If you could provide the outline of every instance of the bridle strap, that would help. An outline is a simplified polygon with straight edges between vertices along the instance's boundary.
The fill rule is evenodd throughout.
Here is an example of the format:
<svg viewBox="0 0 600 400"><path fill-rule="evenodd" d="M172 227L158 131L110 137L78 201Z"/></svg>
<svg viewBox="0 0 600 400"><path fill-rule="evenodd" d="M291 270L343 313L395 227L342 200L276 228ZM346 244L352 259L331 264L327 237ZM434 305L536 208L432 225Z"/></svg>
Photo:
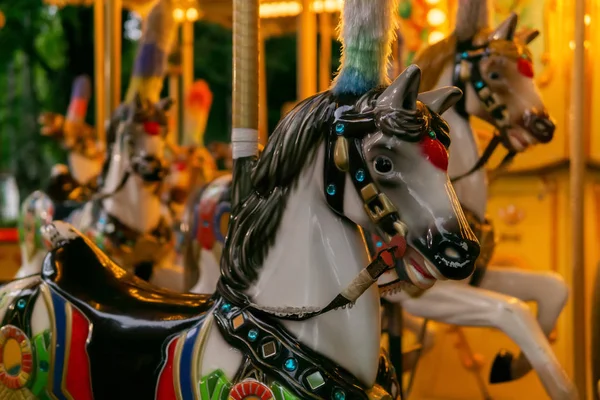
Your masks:
<svg viewBox="0 0 600 400"><path fill-rule="evenodd" d="M497 172L508 166L512 161L517 153L512 147L507 137L507 131L509 127L507 106L496 101L492 91L486 84L481 74L479 66L479 60L486 54L485 47L474 48L471 41L462 41L457 43L456 49L455 64L453 75L453 85L459 87L464 94L455 106L455 110L459 115L468 120L470 117L466 109L466 98L467 94L466 87L467 82L461 77L462 67L462 62L468 60L473 64L469 76L469 81L480 101L488 111L495 122L498 133L495 132L493 137L478 160L473 167L466 172L458 176L451 178L451 182L455 183L468 176L474 173L485 166L500 143L502 143L510 150L497 167L492 172ZM480 52L472 53L474 50Z"/></svg>

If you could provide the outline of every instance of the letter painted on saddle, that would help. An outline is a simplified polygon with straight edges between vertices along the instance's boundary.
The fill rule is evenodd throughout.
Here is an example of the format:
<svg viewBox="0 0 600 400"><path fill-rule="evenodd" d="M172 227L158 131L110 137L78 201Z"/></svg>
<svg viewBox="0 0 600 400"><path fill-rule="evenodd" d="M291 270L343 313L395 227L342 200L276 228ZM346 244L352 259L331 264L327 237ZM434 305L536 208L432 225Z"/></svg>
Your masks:
<svg viewBox="0 0 600 400"><path fill-rule="evenodd" d="M53 341L54 368L51 378L51 393L59 400L67 400L71 399L82 400L93 400L93 395L90 374L90 364L87 352L87 341L90 334L90 322L78 308L73 305L51 288L50 293L54 311L55 337Z"/></svg>

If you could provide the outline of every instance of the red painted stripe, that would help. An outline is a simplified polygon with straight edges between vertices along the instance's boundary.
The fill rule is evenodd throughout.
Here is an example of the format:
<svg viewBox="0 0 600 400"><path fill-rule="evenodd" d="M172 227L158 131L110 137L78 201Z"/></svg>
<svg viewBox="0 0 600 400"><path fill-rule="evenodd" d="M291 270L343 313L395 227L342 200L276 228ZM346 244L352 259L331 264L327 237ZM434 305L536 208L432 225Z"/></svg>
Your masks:
<svg viewBox="0 0 600 400"><path fill-rule="evenodd" d="M156 393L156 400L177 400L175 392L175 386L173 368L175 351L179 338L179 336L170 342L167 349L167 359L164 367L160 374L158 381Z"/></svg>
<svg viewBox="0 0 600 400"><path fill-rule="evenodd" d="M66 388L73 398L79 400L93 400L93 395L91 383L89 359L86 350L90 321L76 308L72 306L72 320L71 341L69 345L69 350L68 369L66 379Z"/></svg>
<svg viewBox="0 0 600 400"><path fill-rule="evenodd" d="M16 228L0 228L0 242L18 243L18 232Z"/></svg>

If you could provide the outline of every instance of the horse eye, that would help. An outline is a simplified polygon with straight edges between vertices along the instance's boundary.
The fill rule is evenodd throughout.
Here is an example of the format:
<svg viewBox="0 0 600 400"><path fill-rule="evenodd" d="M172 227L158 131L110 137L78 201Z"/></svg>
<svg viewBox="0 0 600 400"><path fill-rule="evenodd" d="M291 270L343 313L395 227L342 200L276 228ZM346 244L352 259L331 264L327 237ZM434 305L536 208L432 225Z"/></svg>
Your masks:
<svg viewBox="0 0 600 400"><path fill-rule="evenodd" d="M393 167L393 163L391 159L389 157L383 156L377 156L374 161L373 164L375 171L381 174L386 174L392 171Z"/></svg>
<svg viewBox="0 0 600 400"><path fill-rule="evenodd" d="M500 74L498 72L494 71L492 72L490 72L488 76L490 80L496 80L500 79Z"/></svg>

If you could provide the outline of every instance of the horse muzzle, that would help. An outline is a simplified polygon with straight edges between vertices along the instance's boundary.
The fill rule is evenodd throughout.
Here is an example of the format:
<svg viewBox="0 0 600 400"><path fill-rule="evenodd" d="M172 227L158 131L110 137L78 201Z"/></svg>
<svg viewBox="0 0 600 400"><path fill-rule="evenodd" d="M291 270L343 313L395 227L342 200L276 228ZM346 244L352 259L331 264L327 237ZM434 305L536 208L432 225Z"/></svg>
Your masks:
<svg viewBox="0 0 600 400"><path fill-rule="evenodd" d="M137 156L132 159L132 169L144 182L158 182L163 180L168 175L168 168L162 160L157 157L150 155L146 155L142 156Z"/></svg>
<svg viewBox="0 0 600 400"><path fill-rule="evenodd" d="M535 109L529 109L524 112L521 126L526 130L540 143L547 143L552 140L555 129L555 125L546 110L539 111Z"/></svg>

